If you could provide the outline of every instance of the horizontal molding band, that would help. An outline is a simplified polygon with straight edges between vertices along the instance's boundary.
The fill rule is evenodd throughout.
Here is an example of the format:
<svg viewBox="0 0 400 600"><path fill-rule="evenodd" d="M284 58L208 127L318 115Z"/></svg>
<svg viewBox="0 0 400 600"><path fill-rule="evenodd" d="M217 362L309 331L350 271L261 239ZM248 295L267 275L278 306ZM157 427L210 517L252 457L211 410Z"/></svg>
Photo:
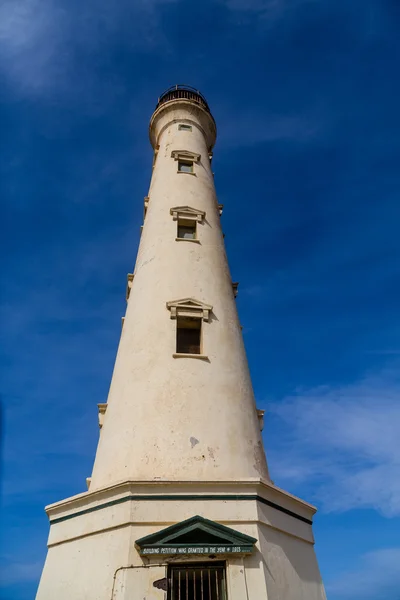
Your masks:
<svg viewBox="0 0 400 600"><path fill-rule="evenodd" d="M216 500L223 501L256 501L266 505L305 523L312 525L312 520L306 518L275 503L265 499L257 495L192 495L176 495L133 495L127 496L86 509L77 512L72 514L50 520L50 525L66 521L70 519L110 507L116 505L131 501L212 501Z"/></svg>

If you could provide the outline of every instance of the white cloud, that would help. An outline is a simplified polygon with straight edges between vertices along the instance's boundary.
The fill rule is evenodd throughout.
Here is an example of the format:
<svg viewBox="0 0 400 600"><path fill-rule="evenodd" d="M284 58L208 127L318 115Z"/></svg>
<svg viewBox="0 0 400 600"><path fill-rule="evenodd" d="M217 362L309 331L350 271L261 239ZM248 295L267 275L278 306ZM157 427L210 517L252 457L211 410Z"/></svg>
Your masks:
<svg viewBox="0 0 400 600"><path fill-rule="evenodd" d="M289 486L305 486L315 494L314 500L326 511L343 511L355 508L374 508L387 516L400 515L400 481L398 476L400 467L400 446L399 442L400 420L400 382L395 370L386 370L378 376L370 376L355 384L336 387L324 387L298 392L279 403L271 404L270 411L284 426L283 433L275 442L272 427L271 434L273 451L270 455L271 470L275 473L277 484Z"/></svg>
<svg viewBox="0 0 400 600"><path fill-rule="evenodd" d="M399 567L400 561L400 548L390 548L373 551L366 554L362 557L361 564L355 569L343 574L326 586L328 596L343 599L356 600L360 599L365 600L374 600L387 597L390 597L396 600L400 597L400 571Z"/></svg>

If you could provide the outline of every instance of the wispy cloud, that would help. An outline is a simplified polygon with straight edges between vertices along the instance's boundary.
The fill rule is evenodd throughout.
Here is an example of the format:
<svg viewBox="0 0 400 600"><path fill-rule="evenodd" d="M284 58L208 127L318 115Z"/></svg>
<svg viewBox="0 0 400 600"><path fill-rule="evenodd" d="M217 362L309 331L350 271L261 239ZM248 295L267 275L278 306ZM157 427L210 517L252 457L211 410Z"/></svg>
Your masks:
<svg viewBox="0 0 400 600"><path fill-rule="evenodd" d="M11 81L33 91L42 90L53 81L61 69L61 65L65 60L65 49L61 47L66 40L68 27L66 16L62 9L51 0L5 0L0 7L0 28L1 68Z"/></svg>
<svg viewBox="0 0 400 600"><path fill-rule="evenodd" d="M330 12L332 15L340 13L348 26L351 20L354 35L360 36L364 39L370 39L374 37L384 35L387 30L387 26L391 19L390 3L379 2L379 0L370 0L366 2L356 0L350 3L346 0L220 0L235 16L240 14L240 17L257 18L256 28L260 31L270 30L275 27L282 25L286 28L296 28L311 15L314 19Z"/></svg>
<svg viewBox="0 0 400 600"><path fill-rule="evenodd" d="M1 586L4 587L17 583L36 581L40 575L43 565L42 561L37 561L29 562L25 561L17 562L13 560L14 556L2 556L3 565L0 570L0 574Z"/></svg>
<svg viewBox="0 0 400 600"><path fill-rule="evenodd" d="M300 5L308 3L314 3L321 0L225 0L226 5L232 10L238 11L257 12L268 19L275 20L284 16L287 12L296 8Z"/></svg>
<svg viewBox="0 0 400 600"><path fill-rule="evenodd" d="M319 138L326 131L329 124L327 118L322 116L319 110L314 108L306 114L272 114L267 112L247 113L242 111L235 114L231 113L229 118L223 116L219 123L220 140L219 149L251 146L261 143L282 141L284 142L307 143ZM231 126L234 121L234 127Z"/></svg>
<svg viewBox="0 0 400 600"><path fill-rule="evenodd" d="M400 571L399 567L400 561L400 548L388 548L374 551L364 554L358 567L341 575L327 585L327 592L329 596L344 600L348 599L355 600L361 599L365 600L390 597L396 600L400 599Z"/></svg>
<svg viewBox="0 0 400 600"><path fill-rule="evenodd" d="M97 435L96 403L106 400L106 388L98 379L99 370L108 370L110 374L119 332L118 327L124 308L125 274L129 267L125 257L129 255L131 229L116 229L109 238L84 240L68 251L62 247L48 259L47 268L58 270L58 277L50 280L41 268L33 273L36 277L35 286L21 280L9 281L5 289L8 299L0 305L4 339L1 355L5 366L2 379L3 391L7 399L4 405L4 501L8 503L25 498L28 492L42 499L44 505L57 497L57 491L70 478L71 489L75 484L72 473L66 476L63 467L73 454L91 468ZM107 281L109 293L106 298L98 298L96 288ZM112 286L115 271L120 272L120 284ZM70 281L73 272L75 291L71 296ZM20 447L29 447L29 454L21 454ZM85 474L80 473L81 485L83 490ZM21 427L21 423L30 423L32 427ZM64 416L60 420L60 409Z"/></svg>
<svg viewBox="0 0 400 600"><path fill-rule="evenodd" d="M344 511L355 508L373 508L387 516L400 515L400 484L398 476L400 465L400 446L398 442L400 427L400 381L395 369L389 369L376 376L370 376L354 384L335 387L330 386L307 390L299 390L296 394L270 406L270 411L283 427L283 434L272 445L276 454L271 453L271 470L276 473L277 482L293 488L304 486L314 491L315 499L325 511ZM273 422L271 422L271 437L273 438Z"/></svg>
<svg viewBox="0 0 400 600"><path fill-rule="evenodd" d="M0 70L9 82L21 92L35 96L41 96L56 91L71 94L78 83L78 76L93 77L90 67L85 70L85 65L96 63L96 56L107 43L117 37L130 46L146 50L165 44L167 38L162 34L157 8L159 4L172 2L176 0L121 0L116 3L111 3L106 0L90 0L84 3L74 1L56 0L4 0L0 7Z"/></svg>

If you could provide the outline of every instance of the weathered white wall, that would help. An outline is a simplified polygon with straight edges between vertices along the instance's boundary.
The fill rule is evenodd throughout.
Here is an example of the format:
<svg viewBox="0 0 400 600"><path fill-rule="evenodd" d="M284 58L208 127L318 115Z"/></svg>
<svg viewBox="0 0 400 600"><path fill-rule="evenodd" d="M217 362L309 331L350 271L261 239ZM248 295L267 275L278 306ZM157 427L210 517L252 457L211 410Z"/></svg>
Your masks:
<svg viewBox="0 0 400 600"><path fill-rule="evenodd" d="M38 600L65 600L69 599L84 600L111 600L113 588L114 574L119 567L127 564L127 553L131 539L131 531L130 527L125 527L74 539L74 540L56 545L49 548L36 598Z"/></svg>
<svg viewBox="0 0 400 600"><path fill-rule="evenodd" d="M259 545L265 566L266 581L268 592L268 600L322 600L326 599L324 588L318 566L313 545L307 544L302 540L265 526L261 526L258 533Z"/></svg>
<svg viewBox="0 0 400 600"><path fill-rule="evenodd" d="M212 132L213 122L209 114L187 102L174 101L160 108L153 117L151 132L154 143L160 144L149 191L149 205L143 231L104 421L92 476L91 490L123 480L233 480L251 477L268 479L268 474L249 373L224 245L213 179L208 154L212 136L204 133L205 128ZM171 319L165 303L190 296L214 307L210 322L203 322L203 352L209 357L208 361L192 358L172 358L175 351L176 321ZM172 207L186 205L206 212L204 223L198 225L199 243L175 241L177 226L170 213ZM177 173L177 162L171 156L172 150L187 150L201 155L200 163L195 165L195 175ZM192 123L193 132L179 131L178 122Z"/></svg>
<svg viewBox="0 0 400 600"><path fill-rule="evenodd" d="M122 568L116 574L112 600L133 600L137 598L139 600L165 600L166 596L164 591L154 587L153 582L165 577L167 572L167 566L142 566L137 566Z"/></svg>

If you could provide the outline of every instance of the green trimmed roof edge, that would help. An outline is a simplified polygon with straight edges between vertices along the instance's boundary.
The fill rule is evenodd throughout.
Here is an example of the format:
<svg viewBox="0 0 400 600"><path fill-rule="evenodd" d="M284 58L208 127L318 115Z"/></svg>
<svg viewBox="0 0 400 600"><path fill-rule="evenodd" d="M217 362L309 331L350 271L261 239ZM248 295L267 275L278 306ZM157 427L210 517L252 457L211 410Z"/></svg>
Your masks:
<svg viewBox="0 0 400 600"><path fill-rule="evenodd" d="M175 546L170 537L178 537L189 530L193 530L197 524L202 525L201 529L215 535L221 534L221 537L227 536L236 540L231 543L234 545L252 545L256 543L257 539L242 533L236 530L205 518L198 515L167 527L157 532L138 539L135 543L139 547L150 545L163 545L163 539L168 538L165 542L168 546Z"/></svg>

